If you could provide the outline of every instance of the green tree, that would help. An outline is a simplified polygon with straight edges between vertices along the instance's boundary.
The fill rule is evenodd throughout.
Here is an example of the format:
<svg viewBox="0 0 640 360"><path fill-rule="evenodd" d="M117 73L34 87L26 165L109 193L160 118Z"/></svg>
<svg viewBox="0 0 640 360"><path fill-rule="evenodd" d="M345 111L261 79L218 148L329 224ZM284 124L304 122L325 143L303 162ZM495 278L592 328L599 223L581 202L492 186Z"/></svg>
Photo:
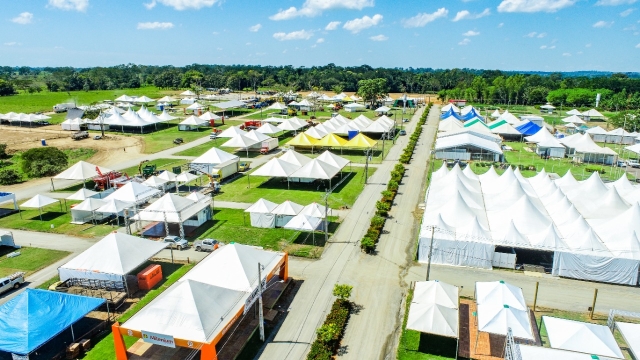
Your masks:
<svg viewBox="0 0 640 360"><path fill-rule="evenodd" d="M1 79L0 80L0 96L4 96L13 95L17 93L15 88L14 88L13 84L5 80Z"/></svg>
<svg viewBox="0 0 640 360"><path fill-rule="evenodd" d="M379 97L386 97L388 94L387 84L387 80L383 78L372 79L360 80L358 83L358 95L362 97L365 102L369 102L373 106Z"/></svg>
<svg viewBox="0 0 640 360"><path fill-rule="evenodd" d="M333 295L340 299L344 301L349 299L351 297L352 289L353 291L353 286L348 285L344 284L335 284L334 287L333 291Z"/></svg>
<svg viewBox="0 0 640 360"><path fill-rule="evenodd" d="M331 323L327 324L324 324L319 328L317 330L318 339L322 342L327 343L333 340L337 340L340 335L340 329L337 324Z"/></svg>
<svg viewBox="0 0 640 360"><path fill-rule="evenodd" d="M26 151L21 155L21 167L24 173L33 178L54 175L64 170L68 164L68 158L66 154L57 148L53 147L41 147L37 148L33 148Z"/></svg>
<svg viewBox="0 0 640 360"><path fill-rule="evenodd" d="M4 169L0 170L0 185L10 185L18 183L23 180L22 179L19 173L14 169L8 168L10 169Z"/></svg>
<svg viewBox="0 0 640 360"><path fill-rule="evenodd" d="M342 93L344 91L344 87L342 86L343 85L337 84L331 87L332 90L336 95Z"/></svg>

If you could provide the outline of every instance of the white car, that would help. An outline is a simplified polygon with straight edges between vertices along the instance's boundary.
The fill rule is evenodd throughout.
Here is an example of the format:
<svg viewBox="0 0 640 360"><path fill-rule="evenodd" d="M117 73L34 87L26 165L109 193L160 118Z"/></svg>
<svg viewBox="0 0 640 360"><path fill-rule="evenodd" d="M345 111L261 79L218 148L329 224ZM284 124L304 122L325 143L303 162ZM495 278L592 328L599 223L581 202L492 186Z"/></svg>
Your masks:
<svg viewBox="0 0 640 360"><path fill-rule="evenodd" d="M184 239L183 239L178 236L168 236L164 238L164 243L169 243L171 248L175 248L178 250L180 250L188 248L188 242Z"/></svg>

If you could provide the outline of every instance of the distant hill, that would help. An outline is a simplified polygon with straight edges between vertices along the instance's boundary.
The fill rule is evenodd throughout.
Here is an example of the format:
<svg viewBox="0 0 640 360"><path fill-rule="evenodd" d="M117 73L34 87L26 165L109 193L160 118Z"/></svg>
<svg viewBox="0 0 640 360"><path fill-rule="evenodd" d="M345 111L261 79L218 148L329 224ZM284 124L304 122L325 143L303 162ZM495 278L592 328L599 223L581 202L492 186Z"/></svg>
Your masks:
<svg viewBox="0 0 640 360"><path fill-rule="evenodd" d="M562 72L553 72L531 71L504 71L505 73L510 74L518 74L516 73L524 74L546 76L553 74L562 74L563 77L608 77L614 74L624 74L630 78L640 78L640 73L636 72L618 72L596 71L584 71Z"/></svg>

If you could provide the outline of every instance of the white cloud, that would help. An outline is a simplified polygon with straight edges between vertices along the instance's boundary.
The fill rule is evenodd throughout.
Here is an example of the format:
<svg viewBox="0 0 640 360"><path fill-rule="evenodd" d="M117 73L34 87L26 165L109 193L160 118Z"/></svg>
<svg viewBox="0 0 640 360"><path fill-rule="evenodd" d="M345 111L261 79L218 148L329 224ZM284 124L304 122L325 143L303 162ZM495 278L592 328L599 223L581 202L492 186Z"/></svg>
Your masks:
<svg viewBox="0 0 640 360"><path fill-rule="evenodd" d="M352 32L353 33L357 33L363 30L379 24L383 20L383 16L379 14L376 14L372 17L366 16L366 15L361 18L357 18L352 20L347 21L344 25L343 28Z"/></svg>
<svg viewBox="0 0 640 360"><path fill-rule="evenodd" d="M466 38L464 39L457 44L463 46L464 46L469 44L471 41L470 39Z"/></svg>
<svg viewBox="0 0 640 360"><path fill-rule="evenodd" d="M547 36L547 34L545 33L539 33L537 36L537 38L543 38Z"/></svg>
<svg viewBox="0 0 640 360"><path fill-rule="evenodd" d="M158 0L156 1L166 6L172 7L177 10L181 10L192 9L196 10L200 9L204 7L210 7L217 3L220 0Z"/></svg>
<svg viewBox="0 0 640 360"><path fill-rule="evenodd" d="M539 33L535 32L531 32L526 35L524 36L526 37L533 38Z"/></svg>
<svg viewBox="0 0 640 360"><path fill-rule="evenodd" d="M159 22L155 21L157 22L142 22L138 23L137 28L139 30L163 30L170 29L174 27L174 24L170 22Z"/></svg>
<svg viewBox="0 0 640 360"><path fill-rule="evenodd" d="M638 0L598 0L595 5L598 6L611 6L626 5L635 3Z"/></svg>
<svg viewBox="0 0 640 360"><path fill-rule="evenodd" d="M471 30L468 31L462 34L463 36L468 37L476 36L480 35L480 32L475 31Z"/></svg>
<svg viewBox="0 0 640 360"><path fill-rule="evenodd" d="M146 9L150 10L154 8L157 5L156 0L153 0L149 3L143 3L143 5L144 5Z"/></svg>
<svg viewBox="0 0 640 360"><path fill-rule="evenodd" d="M379 35L378 35L370 37L371 40L376 41L384 41L388 40L388 37L382 34L381 34Z"/></svg>
<svg viewBox="0 0 640 360"><path fill-rule="evenodd" d="M554 12L573 5L579 0L503 0L498 7L498 11L501 12L513 13L518 12L532 13L537 12Z"/></svg>
<svg viewBox="0 0 640 360"><path fill-rule="evenodd" d="M626 17L630 15L635 9L633 8L629 8L631 9L628 9L620 13L621 18L622 17Z"/></svg>
<svg viewBox="0 0 640 360"><path fill-rule="evenodd" d="M340 21L332 21L326 25L325 30L329 31L336 30L341 23Z"/></svg>
<svg viewBox="0 0 640 360"><path fill-rule="evenodd" d="M277 13L269 17L270 19L275 21L292 19L292 18L304 16L307 17L313 17L322 14L325 10L336 9L342 9L361 10L366 7L370 7L374 6L374 0L306 0L303 5L299 9L295 7L291 7L287 9L281 10Z"/></svg>
<svg viewBox="0 0 640 360"><path fill-rule="evenodd" d="M573 55L570 53L566 52L561 55L564 57L570 57Z"/></svg>
<svg viewBox="0 0 640 360"><path fill-rule="evenodd" d="M547 49L551 50L556 48L556 46L554 45L551 46L543 45L539 48L543 50L546 49Z"/></svg>
<svg viewBox="0 0 640 360"><path fill-rule="evenodd" d="M82 12L86 11L89 4L89 0L49 0L48 4L50 6L64 10L73 10Z"/></svg>
<svg viewBox="0 0 640 360"><path fill-rule="evenodd" d="M490 15L491 13L489 8L486 8L483 12L476 14L471 13L467 10L463 10L458 12L452 21L456 22L462 20L466 20L464 19L470 20L477 19Z"/></svg>
<svg viewBox="0 0 640 360"><path fill-rule="evenodd" d="M610 27L612 26L614 22L613 21L609 22L601 20L593 24L593 27L596 28L601 28Z"/></svg>
<svg viewBox="0 0 640 360"><path fill-rule="evenodd" d="M640 43L636 45L636 48L639 48L640 50Z"/></svg>
<svg viewBox="0 0 640 360"><path fill-rule="evenodd" d="M502 28L504 25L504 23L500 23L499 25L498 23L498 28Z"/></svg>
<svg viewBox="0 0 640 360"><path fill-rule="evenodd" d="M292 40L307 40L313 36L313 33L309 31L303 30L298 30L300 31L295 31L288 33L281 32L275 33L274 32L273 37L277 40L281 41Z"/></svg>
<svg viewBox="0 0 640 360"><path fill-rule="evenodd" d="M593 44L589 43L585 45L586 48L590 48L592 45Z"/></svg>
<svg viewBox="0 0 640 360"><path fill-rule="evenodd" d="M324 43L325 41L325 39L324 38L320 38L318 39L317 39L316 43Z"/></svg>
<svg viewBox="0 0 640 360"><path fill-rule="evenodd" d="M258 24L254 25L250 27L249 26L249 31L253 32L257 32L261 29L262 25L261 24Z"/></svg>
<svg viewBox="0 0 640 360"><path fill-rule="evenodd" d="M448 14L448 10L445 8L439 8L438 10L432 13L419 13L415 16L408 19L403 19L402 22L404 27L407 28L424 27L429 23L434 21L440 18L446 17Z"/></svg>
<svg viewBox="0 0 640 360"><path fill-rule="evenodd" d="M3 44L6 46L19 46L22 44L18 42L7 42Z"/></svg>
<svg viewBox="0 0 640 360"><path fill-rule="evenodd" d="M547 45L543 45L539 47L541 48L539 49L547 49Z"/></svg>
<svg viewBox="0 0 640 360"><path fill-rule="evenodd" d="M10 20L15 23L24 25L29 24L31 23L33 18L33 14L28 12L24 12L19 14L20 15Z"/></svg>

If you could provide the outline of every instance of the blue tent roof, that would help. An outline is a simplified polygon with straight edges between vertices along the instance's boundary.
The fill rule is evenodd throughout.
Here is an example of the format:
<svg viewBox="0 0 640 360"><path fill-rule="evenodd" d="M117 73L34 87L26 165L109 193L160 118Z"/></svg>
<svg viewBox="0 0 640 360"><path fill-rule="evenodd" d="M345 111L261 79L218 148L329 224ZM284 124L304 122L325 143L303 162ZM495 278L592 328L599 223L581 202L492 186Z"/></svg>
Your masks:
<svg viewBox="0 0 640 360"><path fill-rule="evenodd" d="M483 120L485 119L479 114L475 111L475 108L472 108L469 112L461 117L462 120L465 121L470 120L475 118L479 118Z"/></svg>
<svg viewBox="0 0 640 360"><path fill-rule="evenodd" d="M519 132L526 136L530 136L535 134L542 129L541 128L541 127L530 121L526 123L515 128L519 131Z"/></svg>
<svg viewBox="0 0 640 360"><path fill-rule="evenodd" d="M458 114L453 111L453 109L450 109L450 110L441 115L441 120L445 120L449 118L449 117L453 117L459 120L463 120L462 119Z"/></svg>
<svg viewBox="0 0 640 360"><path fill-rule="evenodd" d="M37 289L26 289L26 290L0 307L0 351L8 352L23 355L29 354L66 329L105 302L105 300L101 299Z"/></svg>

